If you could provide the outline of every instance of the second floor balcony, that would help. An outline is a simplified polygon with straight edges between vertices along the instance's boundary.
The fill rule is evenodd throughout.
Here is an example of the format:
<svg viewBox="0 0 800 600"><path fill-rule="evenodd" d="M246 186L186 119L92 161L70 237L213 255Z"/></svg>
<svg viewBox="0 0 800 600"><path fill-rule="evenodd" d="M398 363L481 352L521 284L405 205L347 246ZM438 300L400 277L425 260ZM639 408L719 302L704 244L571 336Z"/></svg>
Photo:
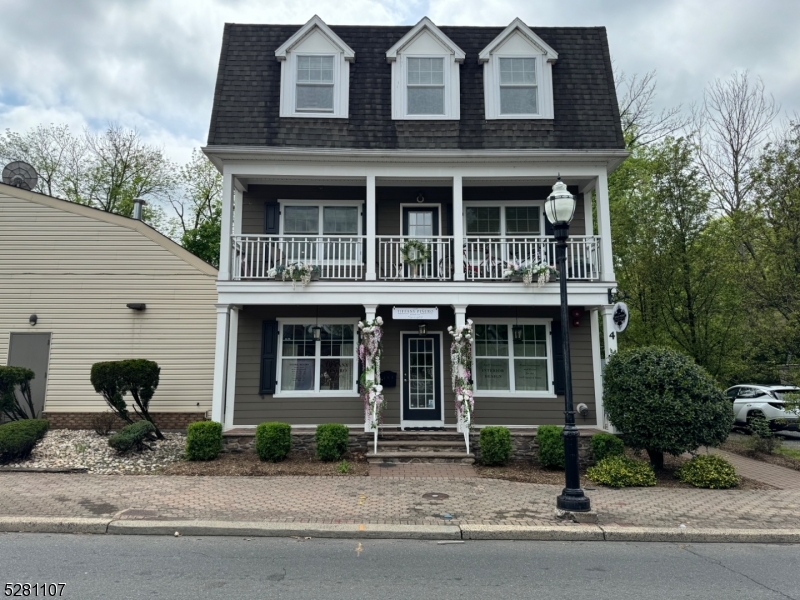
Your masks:
<svg viewBox="0 0 800 600"><path fill-rule="evenodd" d="M366 280L369 273L374 273L374 278L383 281L497 281L519 279L526 269L546 267L556 268L556 242L549 236L467 236L457 241L454 236L425 236L381 235L370 238L362 235L335 236L250 234L231 236L231 278L236 281L281 280L286 269L302 267L313 269L312 277L324 280ZM599 236L571 236L567 243L567 278L571 280L590 281L602 280ZM374 256L374 265L368 265L368 256ZM371 244L375 252L368 251Z"/></svg>

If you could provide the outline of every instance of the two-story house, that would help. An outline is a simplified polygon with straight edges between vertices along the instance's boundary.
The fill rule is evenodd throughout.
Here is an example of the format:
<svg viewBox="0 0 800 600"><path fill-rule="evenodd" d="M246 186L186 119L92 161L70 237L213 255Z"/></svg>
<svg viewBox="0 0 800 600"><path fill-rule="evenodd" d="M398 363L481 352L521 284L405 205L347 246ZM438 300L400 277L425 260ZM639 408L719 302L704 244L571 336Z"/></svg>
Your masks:
<svg viewBox="0 0 800 600"><path fill-rule="evenodd" d="M531 28L517 18L507 27L438 27L426 17L414 26L330 26L316 16L303 26L226 24L206 153L224 175L221 257L218 284L216 364L212 415L230 430L276 419L304 427L332 421L363 429L366 413L359 392L358 321L383 317L382 382L387 405L382 418L384 428L454 427L449 327L474 322L474 425L532 426L564 423L561 331L570 327L574 403L587 405L577 424L587 428L603 427L601 383L601 318L611 332L609 289L615 285L611 243L607 175L626 158L605 28ZM558 282L527 285L508 273L533 264L555 265L554 240L542 207L559 175L578 200L568 245L569 323L560 322ZM314 267L311 282L292 281L285 275L299 264ZM614 350L615 340L607 339L604 348Z"/></svg>

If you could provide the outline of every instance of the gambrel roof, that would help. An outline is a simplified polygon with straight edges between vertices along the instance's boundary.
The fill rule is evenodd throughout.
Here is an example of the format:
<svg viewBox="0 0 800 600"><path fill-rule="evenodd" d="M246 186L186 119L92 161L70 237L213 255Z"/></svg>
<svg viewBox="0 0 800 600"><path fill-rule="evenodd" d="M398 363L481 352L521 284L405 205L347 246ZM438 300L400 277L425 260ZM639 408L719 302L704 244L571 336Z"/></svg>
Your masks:
<svg viewBox="0 0 800 600"><path fill-rule="evenodd" d="M391 67L385 54L413 29L407 26L330 26L330 30L356 54L350 66L349 119L279 117L281 66L274 53L300 30L301 25L225 25L208 140L209 146L303 147L388 150L399 149L556 149L599 150L624 148L606 33L603 27L534 27L529 29L559 57L553 64L554 119L529 120L485 120L483 67L478 55L509 28L503 27L438 27L466 56L460 67L461 119L448 121L392 121L391 88Z"/></svg>

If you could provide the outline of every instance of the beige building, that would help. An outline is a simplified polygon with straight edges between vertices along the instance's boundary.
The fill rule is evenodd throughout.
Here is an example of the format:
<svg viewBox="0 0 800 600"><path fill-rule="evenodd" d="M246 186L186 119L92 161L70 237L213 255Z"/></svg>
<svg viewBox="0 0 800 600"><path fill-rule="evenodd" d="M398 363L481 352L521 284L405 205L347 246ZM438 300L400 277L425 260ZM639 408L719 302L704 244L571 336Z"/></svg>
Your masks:
<svg viewBox="0 0 800 600"><path fill-rule="evenodd" d="M189 422L202 419L211 407L215 338L216 270L141 221L0 184L0 364L27 366L36 372L32 393L54 427L87 427L92 413L108 410L106 404L90 384L90 369L94 362L143 357L157 362L161 368L160 384L150 408L163 428L183 427Z"/></svg>

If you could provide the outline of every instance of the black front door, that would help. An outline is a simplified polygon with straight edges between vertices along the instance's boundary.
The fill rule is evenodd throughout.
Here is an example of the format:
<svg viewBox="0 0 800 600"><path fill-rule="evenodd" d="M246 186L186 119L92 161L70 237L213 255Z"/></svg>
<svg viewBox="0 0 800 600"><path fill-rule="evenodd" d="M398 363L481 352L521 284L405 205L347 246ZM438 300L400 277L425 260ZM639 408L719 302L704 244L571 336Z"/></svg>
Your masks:
<svg viewBox="0 0 800 600"><path fill-rule="evenodd" d="M403 420L425 421L434 426L442 421L441 372L441 343L439 335L429 334L423 335L404 333L402 336Z"/></svg>

